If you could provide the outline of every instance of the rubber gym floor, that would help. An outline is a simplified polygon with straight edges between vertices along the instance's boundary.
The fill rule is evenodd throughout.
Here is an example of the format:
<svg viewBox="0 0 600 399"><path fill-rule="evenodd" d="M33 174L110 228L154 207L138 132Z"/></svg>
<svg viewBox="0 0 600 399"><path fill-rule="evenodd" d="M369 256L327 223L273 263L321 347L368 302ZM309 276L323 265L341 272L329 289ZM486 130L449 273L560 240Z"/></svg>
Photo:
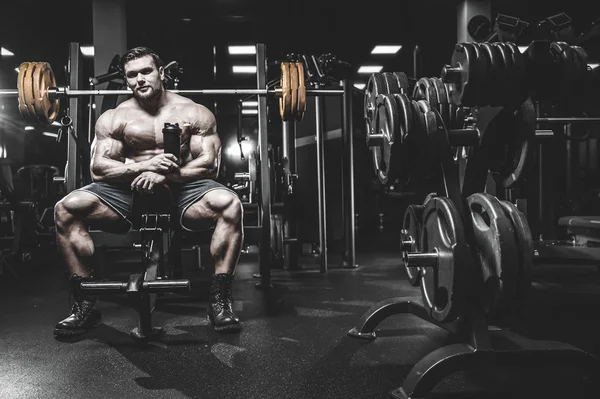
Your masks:
<svg viewBox="0 0 600 399"><path fill-rule="evenodd" d="M328 274L319 273L319 259L305 254L300 259L301 271L272 270L273 289L266 291L256 289L258 265L255 255L243 254L238 267L234 289L235 308L243 323L242 333L234 335L220 335L212 331L205 318L209 272L190 274L192 293L161 300L154 314L154 323L166 330L162 341L144 347L134 343L127 333L137 324L136 312L128 305L124 295L101 296L100 306L104 324L84 335L68 340L56 340L52 333L54 324L66 316L69 308L69 292L63 268L53 252L17 269L16 277L7 272L0 276L0 398L296 398L388 398L390 391L400 387L413 366L431 351L453 342L448 332L413 315L392 315L379 324L375 341L351 339L346 334L371 305L386 298L404 296L420 302L420 290L408 284L394 238L374 237L357 242L357 269L341 269L334 251L330 251ZM575 265L537 265L532 294L522 317L510 330L533 340L554 340L574 345L595 355L600 355L600 272L593 266ZM515 364L505 369L489 368L453 373L436 387L431 397L464 398L562 398L600 397L596 380L583 379L581 370L572 364L551 367L543 366L524 369Z"/></svg>

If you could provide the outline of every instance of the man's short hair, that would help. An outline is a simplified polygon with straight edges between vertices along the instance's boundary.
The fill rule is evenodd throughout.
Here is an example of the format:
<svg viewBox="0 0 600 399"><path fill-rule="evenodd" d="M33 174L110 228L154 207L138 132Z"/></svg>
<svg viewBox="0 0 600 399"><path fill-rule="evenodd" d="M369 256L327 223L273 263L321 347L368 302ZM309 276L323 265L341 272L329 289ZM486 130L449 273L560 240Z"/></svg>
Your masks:
<svg viewBox="0 0 600 399"><path fill-rule="evenodd" d="M165 65L162 60L155 51L147 47L135 47L125 52L121 58L121 67L124 71L124 65L128 62L148 55L152 57L157 69Z"/></svg>

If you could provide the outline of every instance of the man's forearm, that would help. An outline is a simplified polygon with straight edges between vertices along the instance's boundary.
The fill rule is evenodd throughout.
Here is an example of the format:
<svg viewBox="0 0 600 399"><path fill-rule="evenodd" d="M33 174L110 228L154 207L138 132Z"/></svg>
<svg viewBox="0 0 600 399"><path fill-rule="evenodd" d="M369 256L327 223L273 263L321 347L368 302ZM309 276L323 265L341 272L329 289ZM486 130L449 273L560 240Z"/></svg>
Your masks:
<svg viewBox="0 0 600 399"><path fill-rule="evenodd" d="M113 183L131 183L138 175L147 170L146 165L142 162L125 163L117 161L104 161L91 167L93 181L97 181Z"/></svg>
<svg viewBox="0 0 600 399"><path fill-rule="evenodd" d="M202 167L202 166L185 165L176 171L165 174L165 176L169 182L180 183L184 183L190 181L204 179L216 179L217 175L217 171L213 168Z"/></svg>

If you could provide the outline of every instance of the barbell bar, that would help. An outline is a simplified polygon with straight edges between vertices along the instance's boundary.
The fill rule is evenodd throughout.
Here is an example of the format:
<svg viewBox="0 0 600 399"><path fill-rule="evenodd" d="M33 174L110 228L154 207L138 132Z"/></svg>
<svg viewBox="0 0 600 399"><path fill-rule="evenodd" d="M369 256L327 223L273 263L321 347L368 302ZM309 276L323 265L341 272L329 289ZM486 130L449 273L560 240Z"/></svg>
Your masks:
<svg viewBox="0 0 600 399"><path fill-rule="evenodd" d="M280 95L283 89L204 89L190 90L170 89L166 91L178 94L185 95L267 95L271 94ZM99 96L108 95L132 95L132 90L72 90L68 88L51 88L47 90L50 99L65 97L74 97L95 95ZM339 89L307 89L306 93L312 95L343 95L343 90ZM5 96L18 96L18 90L6 89L0 89L0 97Z"/></svg>

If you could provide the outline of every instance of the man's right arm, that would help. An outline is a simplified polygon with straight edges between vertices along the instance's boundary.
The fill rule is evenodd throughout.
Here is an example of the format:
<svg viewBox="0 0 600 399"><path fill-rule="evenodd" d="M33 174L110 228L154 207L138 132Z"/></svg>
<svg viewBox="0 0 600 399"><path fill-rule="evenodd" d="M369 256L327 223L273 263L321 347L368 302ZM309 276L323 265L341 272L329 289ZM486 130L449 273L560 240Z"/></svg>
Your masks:
<svg viewBox="0 0 600 399"><path fill-rule="evenodd" d="M177 166L170 157L175 158L170 154L162 154L147 161L126 163L125 148L122 136L122 132L118 131L120 128L114 120L114 110L109 110L100 116L96 124L95 133L95 138L92 144L91 169L91 174L93 181L99 182L124 183L130 183L141 173L147 171L151 171L159 173L165 173Z"/></svg>

